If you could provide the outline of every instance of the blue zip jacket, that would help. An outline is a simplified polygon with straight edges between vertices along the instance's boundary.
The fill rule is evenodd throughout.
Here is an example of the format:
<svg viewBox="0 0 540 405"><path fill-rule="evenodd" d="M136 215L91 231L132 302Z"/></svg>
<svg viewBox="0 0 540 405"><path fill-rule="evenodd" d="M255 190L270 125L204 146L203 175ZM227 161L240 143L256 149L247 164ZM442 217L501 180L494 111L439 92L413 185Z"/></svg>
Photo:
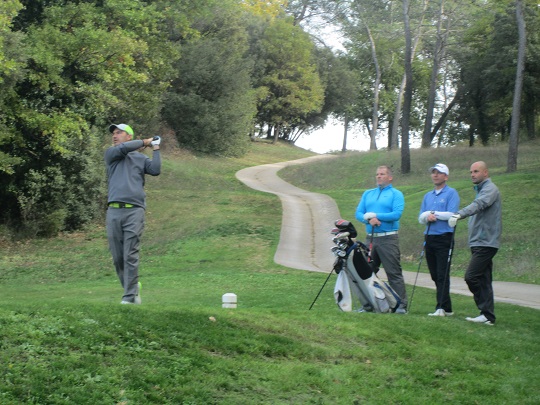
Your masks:
<svg viewBox="0 0 540 405"><path fill-rule="evenodd" d="M373 228L368 222L363 219L366 212L373 212L377 214L377 219L381 222L380 226L375 228L375 233L395 231L399 230L399 219L401 218L405 205L404 197L402 192L396 189L391 184L381 189L378 187L364 192L358 205L356 211L356 219L360 222L366 224L366 230L368 234L373 232Z"/></svg>

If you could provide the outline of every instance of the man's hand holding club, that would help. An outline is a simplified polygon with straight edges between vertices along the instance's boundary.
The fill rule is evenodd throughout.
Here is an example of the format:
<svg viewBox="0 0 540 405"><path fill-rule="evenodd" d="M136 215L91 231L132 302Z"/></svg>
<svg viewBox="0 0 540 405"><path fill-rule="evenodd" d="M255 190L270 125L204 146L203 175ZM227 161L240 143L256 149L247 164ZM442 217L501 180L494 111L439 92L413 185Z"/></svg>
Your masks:
<svg viewBox="0 0 540 405"><path fill-rule="evenodd" d="M381 224L377 217L377 214L373 212L366 212L364 215L364 220L366 220L371 226L376 227L380 226Z"/></svg>
<svg viewBox="0 0 540 405"><path fill-rule="evenodd" d="M144 146L145 147L152 146L153 150L159 150L160 148L161 138L158 136L154 136L154 137L143 139L142 139Z"/></svg>

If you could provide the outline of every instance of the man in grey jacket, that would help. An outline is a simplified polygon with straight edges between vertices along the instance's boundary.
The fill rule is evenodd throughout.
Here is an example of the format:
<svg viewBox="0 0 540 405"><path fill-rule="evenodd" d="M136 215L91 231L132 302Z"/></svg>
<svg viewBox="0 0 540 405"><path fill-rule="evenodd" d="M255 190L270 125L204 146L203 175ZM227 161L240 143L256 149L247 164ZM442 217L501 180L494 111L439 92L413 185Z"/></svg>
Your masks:
<svg viewBox="0 0 540 405"><path fill-rule="evenodd" d="M474 297L475 302L481 314L476 317L466 317L468 321L494 326L496 318L494 312L494 301L492 283L493 258L496 254L500 245L500 238L502 231L502 214L501 195L495 184L491 181L486 163L479 161L472 164L470 170L472 182L477 193L475 200L452 216L448 221L450 227L455 227L458 220L469 217L468 230L468 239L472 256L465 274L465 280Z"/></svg>
<svg viewBox="0 0 540 405"><path fill-rule="evenodd" d="M124 291L121 304L141 304L141 299L139 294L140 286L138 276L140 241L144 227L146 200L144 188L146 174L156 176L160 174L161 167L160 142L159 137L136 140L132 140L133 130L128 124L113 124L108 128L112 135L113 146L109 147L105 153L105 162L107 167L108 185L108 206L106 222L109 245L116 271ZM137 150L152 145L153 153L152 159Z"/></svg>

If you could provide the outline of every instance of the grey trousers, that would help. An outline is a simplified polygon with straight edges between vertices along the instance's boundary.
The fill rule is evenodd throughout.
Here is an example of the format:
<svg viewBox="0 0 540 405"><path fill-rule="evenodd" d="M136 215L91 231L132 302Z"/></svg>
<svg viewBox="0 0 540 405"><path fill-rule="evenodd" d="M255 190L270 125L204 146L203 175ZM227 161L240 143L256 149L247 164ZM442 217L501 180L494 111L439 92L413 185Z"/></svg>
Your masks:
<svg viewBox="0 0 540 405"><path fill-rule="evenodd" d="M109 207L107 211L106 223L109 246L115 268L121 284L124 289L123 301L133 302L137 293L138 285L138 280L140 241L144 229L145 211L143 208L115 208Z"/></svg>
<svg viewBox="0 0 540 405"><path fill-rule="evenodd" d="M405 284L402 270L400 262L400 256L399 239L397 234L385 236L375 237L374 236L371 253L373 270L377 272L382 263L387 276L389 284L401 298L400 308L407 308L407 297ZM368 236L366 243L367 247L371 244L371 240Z"/></svg>

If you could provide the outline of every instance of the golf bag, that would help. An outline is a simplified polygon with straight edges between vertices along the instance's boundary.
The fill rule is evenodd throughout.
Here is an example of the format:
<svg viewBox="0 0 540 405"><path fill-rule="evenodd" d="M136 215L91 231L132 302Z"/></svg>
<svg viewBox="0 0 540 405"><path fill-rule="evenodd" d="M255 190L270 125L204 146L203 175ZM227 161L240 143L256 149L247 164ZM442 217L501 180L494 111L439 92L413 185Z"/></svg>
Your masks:
<svg viewBox="0 0 540 405"><path fill-rule="evenodd" d="M344 311L349 312L355 310L359 312L370 312L383 313L394 312L399 307L401 300L397 293L384 281L377 277L368 261L368 249L363 243L353 240L358 235L353 224L348 221L341 219L335 222L336 228L332 229L333 241L336 246L332 247L332 251L336 257L334 269L338 275L334 291L334 295L338 306Z"/></svg>

